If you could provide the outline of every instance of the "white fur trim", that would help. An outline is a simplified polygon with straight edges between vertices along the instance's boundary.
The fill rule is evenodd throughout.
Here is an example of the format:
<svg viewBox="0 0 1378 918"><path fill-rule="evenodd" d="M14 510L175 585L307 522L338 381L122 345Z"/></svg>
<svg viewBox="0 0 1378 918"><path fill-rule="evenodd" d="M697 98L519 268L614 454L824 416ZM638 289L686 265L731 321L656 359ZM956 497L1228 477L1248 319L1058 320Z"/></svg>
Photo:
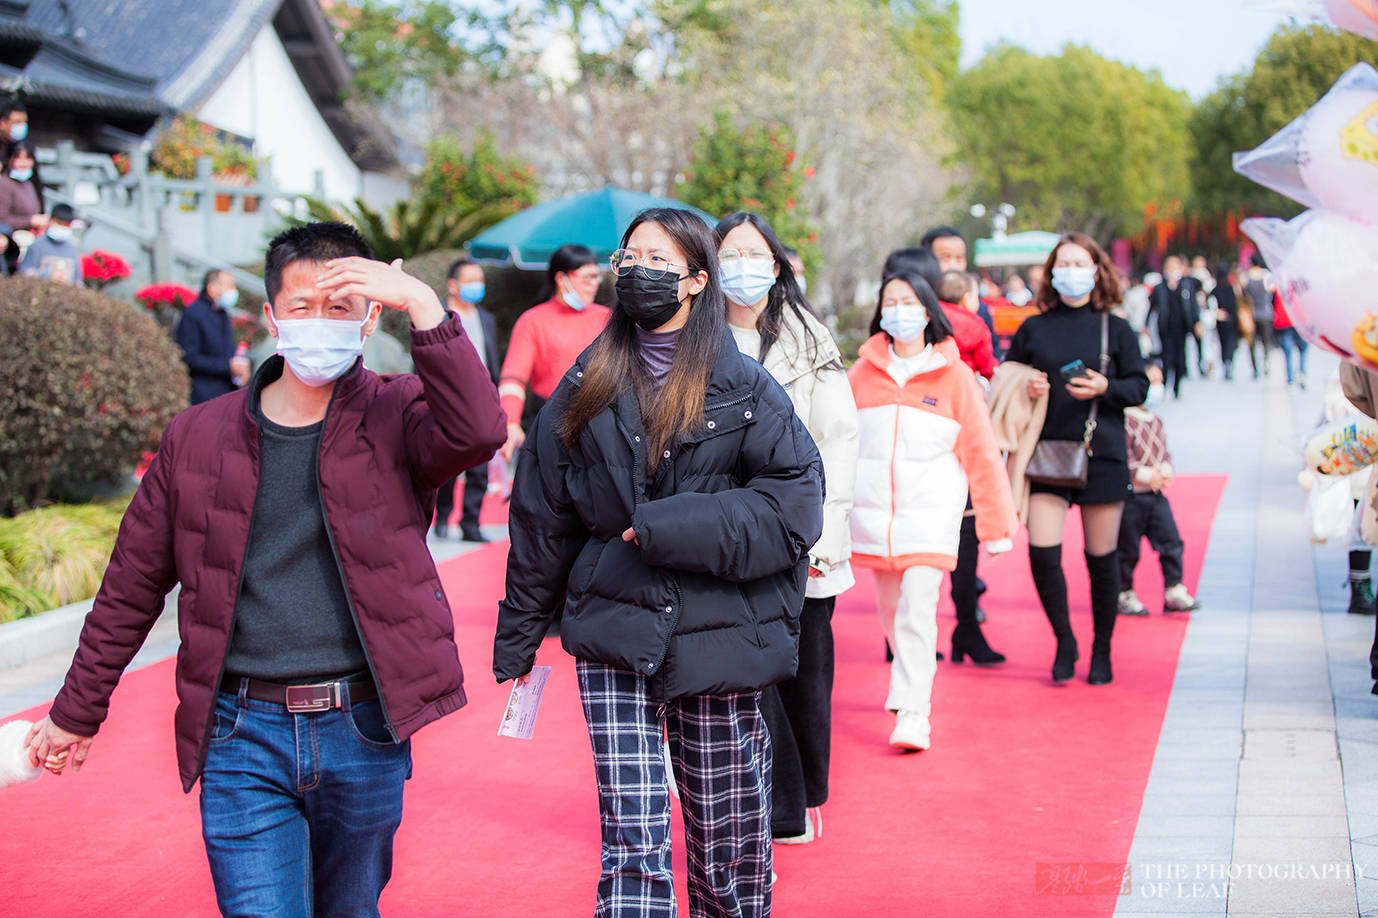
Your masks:
<svg viewBox="0 0 1378 918"><path fill-rule="evenodd" d="M30 767L24 741L29 730L33 725L31 721L15 720L0 724L0 788L36 779L43 769Z"/></svg>

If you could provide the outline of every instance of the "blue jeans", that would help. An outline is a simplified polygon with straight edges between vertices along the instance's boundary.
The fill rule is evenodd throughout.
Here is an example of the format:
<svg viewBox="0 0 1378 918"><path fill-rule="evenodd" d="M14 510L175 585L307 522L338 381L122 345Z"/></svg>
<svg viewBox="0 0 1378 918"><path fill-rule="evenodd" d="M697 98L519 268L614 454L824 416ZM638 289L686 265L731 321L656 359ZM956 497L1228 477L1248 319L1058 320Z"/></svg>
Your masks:
<svg viewBox="0 0 1378 918"><path fill-rule="evenodd" d="M1295 382L1298 375L1305 377L1307 360L1308 344L1293 327L1277 331L1277 338L1284 355L1287 381L1290 385ZM1299 365L1299 372L1294 368L1294 364Z"/></svg>
<svg viewBox="0 0 1378 918"><path fill-rule="evenodd" d="M404 783L411 771L410 743L395 744L390 740L379 701L369 701L322 713L294 714L282 706L248 699L241 695L218 693L201 786L200 804L205 844L219 907L224 916L295 918L378 915L378 899L391 874L393 836L401 821Z"/></svg>

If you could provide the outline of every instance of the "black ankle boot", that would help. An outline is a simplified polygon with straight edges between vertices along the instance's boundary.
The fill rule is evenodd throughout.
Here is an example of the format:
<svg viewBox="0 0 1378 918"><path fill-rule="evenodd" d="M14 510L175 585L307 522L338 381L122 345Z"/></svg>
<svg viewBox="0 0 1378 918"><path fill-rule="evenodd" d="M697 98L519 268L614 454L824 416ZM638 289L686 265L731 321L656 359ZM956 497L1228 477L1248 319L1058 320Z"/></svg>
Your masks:
<svg viewBox="0 0 1378 918"><path fill-rule="evenodd" d="M1085 557L1090 578L1092 611L1094 626L1093 652L1087 683L1098 685L1111 683L1113 676L1110 658L1111 639L1118 610L1118 597L1120 584L1117 552L1113 551L1105 555L1095 556L1088 553Z"/></svg>
<svg viewBox="0 0 1378 918"><path fill-rule="evenodd" d="M961 663L965 657L970 657L973 663L980 665L989 665L1005 663L1006 657L990 648L978 623L958 623L952 634L951 657L953 663Z"/></svg>
<svg viewBox="0 0 1378 918"><path fill-rule="evenodd" d="M1057 641L1057 650L1052 669L1053 682L1061 683L1070 680L1074 673L1074 665L1079 656L1075 639L1070 624L1065 577L1061 565L1061 545L1045 547L1029 546L1030 569L1036 589Z"/></svg>

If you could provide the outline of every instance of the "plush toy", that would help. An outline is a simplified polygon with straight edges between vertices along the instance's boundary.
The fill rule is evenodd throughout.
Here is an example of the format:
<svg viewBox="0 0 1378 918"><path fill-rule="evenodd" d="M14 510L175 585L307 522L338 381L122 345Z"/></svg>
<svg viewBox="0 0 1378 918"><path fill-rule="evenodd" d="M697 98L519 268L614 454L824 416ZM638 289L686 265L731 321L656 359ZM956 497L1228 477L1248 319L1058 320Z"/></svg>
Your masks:
<svg viewBox="0 0 1378 918"><path fill-rule="evenodd" d="M1275 275L1285 307L1297 331L1310 343L1371 369L1378 369L1378 304L1369 294L1378 287L1378 228L1364 221L1328 210L1311 210L1287 222L1273 218L1251 218L1242 222L1241 227L1256 243Z"/></svg>
<svg viewBox="0 0 1378 918"><path fill-rule="evenodd" d="M43 769L30 767L25 741L28 732L33 725L30 721L14 720L0 724L0 788L36 779Z"/></svg>
<svg viewBox="0 0 1378 918"><path fill-rule="evenodd" d="M1371 217L1378 209L1378 71L1364 62L1349 69L1317 103L1257 148L1234 156L1234 171L1260 184L1279 192L1311 208L1321 208L1358 217Z"/></svg>
<svg viewBox="0 0 1378 918"><path fill-rule="evenodd" d="M1307 440L1303 449L1307 468L1316 474L1327 475L1349 475L1367 468L1373 464L1378 454L1378 421L1363 415L1354 415L1319 427Z"/></svg>

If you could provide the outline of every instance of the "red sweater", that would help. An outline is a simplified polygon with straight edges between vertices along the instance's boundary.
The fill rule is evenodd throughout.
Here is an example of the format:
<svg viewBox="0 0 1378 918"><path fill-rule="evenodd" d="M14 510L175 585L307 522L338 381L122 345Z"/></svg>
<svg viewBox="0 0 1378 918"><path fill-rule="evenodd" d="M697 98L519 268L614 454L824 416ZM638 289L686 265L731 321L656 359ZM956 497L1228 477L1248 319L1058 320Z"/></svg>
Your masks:
<svg viewBox="0 0 1378 918"><path fill-rule="evenodd" d="M529 308L520 316L514 326L500 376L499 390L502 406L509 423L520 423L528 389L542 399L549 398L568 369L604 328L610 315L609 307L591 303L581 311L572 309L560 297Z"/></svg>
<svg viewBox="0 0 1378 918"><path fill-rule="evenodd" d="M975 372L988 380L992 377L997 366L994 356L990 330L981 318L960 306L944 302L940 304L953 329L953 335L961 360Z"/></svg>

